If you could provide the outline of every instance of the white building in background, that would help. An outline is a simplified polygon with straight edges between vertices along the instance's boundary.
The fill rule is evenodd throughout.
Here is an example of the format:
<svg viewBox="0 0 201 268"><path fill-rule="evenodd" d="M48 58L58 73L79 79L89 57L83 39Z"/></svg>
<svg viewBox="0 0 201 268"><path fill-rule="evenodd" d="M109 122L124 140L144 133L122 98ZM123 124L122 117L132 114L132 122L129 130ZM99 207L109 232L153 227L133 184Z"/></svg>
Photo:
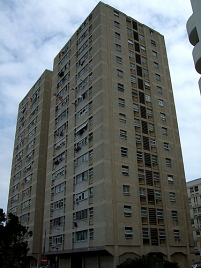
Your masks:
<svg viewBox="0 0 201 268"><path fill-rule="evenodd" d="M200 255L201 247L201 178L195 180L187 182L187 190L189 201L190 211L191 221L193 232L194 245L194 249L197 251L196 255Z"/></svg>
<svg viewBox="0 0 201 268"><path fill-rule="evenodd" d="M192 54L193 54L193 57L196 71L200 74L201 74L201 1L199 0L191 0L192 10L193 8L193 13L187 22L187 30L189 38L190 43L194 46ZM201 92L201 77L199 80L199 86Z"/></svg>

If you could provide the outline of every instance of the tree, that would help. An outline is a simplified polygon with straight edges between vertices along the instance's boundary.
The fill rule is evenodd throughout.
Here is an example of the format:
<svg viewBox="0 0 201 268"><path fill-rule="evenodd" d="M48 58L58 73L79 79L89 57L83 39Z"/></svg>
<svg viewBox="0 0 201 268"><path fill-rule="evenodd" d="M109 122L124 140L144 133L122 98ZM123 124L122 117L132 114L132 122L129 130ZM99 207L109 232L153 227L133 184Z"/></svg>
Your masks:
<svg viewBox="0 0 201 268"><path fill-rule="evenodd" d="M156 257L154 257L146 255L139 258L132 259L128 259L118 266L118 268L179 268L178 264L174 262L172 262L166 261L160 258Z"/></svg>
<svg viewBox="0 0 201 268"><path fill-rule="evenodd" d="M11 213L8 214L7 219L5 214L1 208L0 210L0 267L3 268L15 268L19 267L21 268L26 267L27 258L26 257L29 250L28 246L28 242L27 240L32 236L32 232L28 231L28 227L23 226L19 221L18 217L14 215Z"/></svg>

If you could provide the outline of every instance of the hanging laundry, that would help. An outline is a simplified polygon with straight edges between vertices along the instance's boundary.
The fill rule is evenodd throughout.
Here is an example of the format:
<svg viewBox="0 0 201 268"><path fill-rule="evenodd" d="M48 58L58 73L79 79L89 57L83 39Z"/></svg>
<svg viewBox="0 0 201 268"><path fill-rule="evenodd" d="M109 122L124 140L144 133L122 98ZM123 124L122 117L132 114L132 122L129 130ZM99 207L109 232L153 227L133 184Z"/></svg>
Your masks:
<svg viewBox="0 0 201 268"><path fill-rule="evenodd" d="M55 94L54 92L53 96L57 96L56 92Z"/></svg>
<svg viewBox="0 0 201 268"><path fill-rule="evenodd" d="M28 100L29 98L32 103L32 97L27 96Z"/></svg>
<svg viewBox="0 0 201 268"><path fill-rule="evenodd" d="M76 105L76 102L72 102L72 104Z"/></svg>
<svg viewBox="0 0 201 268"><path fill-rule="evenodd" d="M61 95L59 98L60 101L63 101L63 99Z"/></svg>

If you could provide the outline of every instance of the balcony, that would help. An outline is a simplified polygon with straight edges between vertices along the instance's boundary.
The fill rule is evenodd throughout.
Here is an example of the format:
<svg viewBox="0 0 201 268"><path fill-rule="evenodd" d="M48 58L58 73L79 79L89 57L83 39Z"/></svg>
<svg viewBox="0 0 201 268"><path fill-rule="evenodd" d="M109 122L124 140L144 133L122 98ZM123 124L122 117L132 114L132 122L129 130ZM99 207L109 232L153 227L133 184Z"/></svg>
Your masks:
<svg viewBox="0 0 201 268"><path fill-rule="evenodd" d="M193 57L196 71L200 74L201 74L201 42L198 42L195 46L193 50Z"/></svg>
<svg viewBox="0 0 201 268"><path fill-rule="evenodd" d="M192 14L191 17L188 19L186 27L187 27L187 31L190 43L194 46L199 42L199 40L196 27L195 24L194 16Z"/></svg>

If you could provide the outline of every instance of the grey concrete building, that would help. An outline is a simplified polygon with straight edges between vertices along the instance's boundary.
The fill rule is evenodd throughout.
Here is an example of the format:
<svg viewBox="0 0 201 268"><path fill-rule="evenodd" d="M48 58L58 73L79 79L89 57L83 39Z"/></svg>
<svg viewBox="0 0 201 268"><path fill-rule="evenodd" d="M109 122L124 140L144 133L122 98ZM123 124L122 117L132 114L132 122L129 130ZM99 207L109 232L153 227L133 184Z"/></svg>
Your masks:
<svg viewBox="0 0 201 268"><path fill-rule="evenodd" d="M39 253L36 264L32 260L31 267L39 267L42 254L48 258L48 263L60 268L95 267L113 268L128 258L134 258L143 254L158 255L168 260L178 262L182 268L189 267L191 262L190 255L193 244L183 163L174 101L164 38L160 33L113 8L100 2L63 47L54 60L49 122L47 152L47 163L45 189L40 206L36 207L43 214L44 206L44 218L42 227L42 217L39 226L44 229L42 236L38 236ZM10 198L13 196L11 183ZM8 208L13 210L14 204Z"/></svg>
<svg viewBox="0 0 201 268"><path fill-rule="evenodd" d="M44 234L46 231L45 248L52 265L58 253L59 267L114 267L129 257L133 258L145 254L159 255L166 259L179 262L182 267L189 267L191 230L185 179L175 108L164 38L161 34L117 10L100 2L54 59L52 98L51 102L45 201Z"/></svg>
<svg viewBox="0 0 201 268"><path fill-rule="evenodd" d="M195 261L200 261L201 243L201 178L200 178L190 181L187 182L187 190L189 203L191 220L193 235L194 244L195 256Z"/></svg>
<svg viewBox="0 0 201 268"><path fill-rule="evenodd" d="M193 51L193 58L195 66L196 71L200 74L201 74L201 15L200 17L201 11L201 1L193 0L191 0L191 4L193 12L193 13L187 22L187 31L190 43L194 46ZM201 93L201 77L199 80L199 85L200 91Z"/></svg>
<svg viewBox="0 0 201 268"><path fill-rule="evenodd" d="M28 226L33 233L33 237L29 241L29 246L30 250L28 255L33 266L37 264L37 260L41 256L42 248L43 217L44 205L44 196L46 176L47 150L48 128L49 126L50 100L52 85L52 72L48 70L44 72L33 86L25 97L20 103L19 106L14 145L13 159L12 163L10 185L7 211L12 213L18 216L22 224Z"/></svg>

